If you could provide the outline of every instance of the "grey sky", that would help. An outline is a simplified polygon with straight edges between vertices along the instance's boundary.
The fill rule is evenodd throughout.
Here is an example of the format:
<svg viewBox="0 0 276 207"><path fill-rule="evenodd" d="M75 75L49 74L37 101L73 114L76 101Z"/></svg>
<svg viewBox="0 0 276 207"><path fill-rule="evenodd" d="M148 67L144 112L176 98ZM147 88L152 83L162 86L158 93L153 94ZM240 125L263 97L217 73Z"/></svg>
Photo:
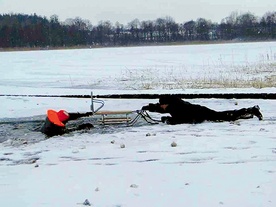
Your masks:
<svg viewBox="0 0 276 207"><path fill-rule="evenodd" d="M110 20L113 24L117 21L123 24L126 24L136 18L140 20L154 20L160 17L170 16L178 23L182 23L191 20L195 20L200 17L219 23L224 18L230 15L231 12L235 11L244 13L245 12L250 12L257 16L261 17L267 12L276 10L276 0L134 0L136 1L130 0L0 0L0 14L15 13L33 14L35 13L40 16L44 16L49 17L54 14L58 15L60 21L64 21L65 19L79 17L90 20L92 24L96 25L100 21Z"/></svg>

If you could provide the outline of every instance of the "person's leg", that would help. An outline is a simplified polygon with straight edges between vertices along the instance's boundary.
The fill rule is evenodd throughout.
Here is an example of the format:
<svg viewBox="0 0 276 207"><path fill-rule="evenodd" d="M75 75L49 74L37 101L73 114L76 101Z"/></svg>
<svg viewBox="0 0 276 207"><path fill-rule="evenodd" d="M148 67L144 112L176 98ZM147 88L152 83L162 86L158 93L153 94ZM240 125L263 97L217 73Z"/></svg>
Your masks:
<svg viewBox="0 0 276 207"><path fill-rule="evenodd" d="M253 118L253 115L249 114L246 109L241 109L239 110L234 110L222 111L216 112L208 119L211 121L234 121L243 117L244 118Z"/></svg>
<svg viewBox="0 0 276 207"><path fill-rule="evenodd" d="M235 110L221 111L219 112L213 111L209 118L210 121L234 121L240 119L249 119L254 117L252 116L257 116L261 121L263 118L258 106L254 106L254 107L238 109L239 110Z"/></svg>

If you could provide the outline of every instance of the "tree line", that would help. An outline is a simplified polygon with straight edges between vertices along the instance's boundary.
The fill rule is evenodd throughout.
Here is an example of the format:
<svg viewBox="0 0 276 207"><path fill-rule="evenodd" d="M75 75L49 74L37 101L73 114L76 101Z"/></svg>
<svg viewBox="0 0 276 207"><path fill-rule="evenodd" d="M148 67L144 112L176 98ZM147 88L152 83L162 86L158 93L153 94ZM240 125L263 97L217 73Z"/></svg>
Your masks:
<svg viewBox="0 0 276 207"><path fill-rule="evenodd" d="M238 39L239 40L272 40L276 38L276 11L265 13L262 17L258 17L249 12L241 14L233 12L219 23L215 23L209 20L202 18L181 23L176 23L172 17L157 18L156 20L141 21L137 19L133 20L126 25L121 24L117 21L114 25L109 21L101 21L96 25L92 25L90 21L77 17L73 19L67 19L63 22L59 21L58 15L52 15L49 19L35 14L30 15L22 14L6 14L0 15L0 48L29 47L40 47L44 48L51 47L92 46L96 45L103 46L120 46L163 43L167 43L191 41L225 41Z"/></svg>

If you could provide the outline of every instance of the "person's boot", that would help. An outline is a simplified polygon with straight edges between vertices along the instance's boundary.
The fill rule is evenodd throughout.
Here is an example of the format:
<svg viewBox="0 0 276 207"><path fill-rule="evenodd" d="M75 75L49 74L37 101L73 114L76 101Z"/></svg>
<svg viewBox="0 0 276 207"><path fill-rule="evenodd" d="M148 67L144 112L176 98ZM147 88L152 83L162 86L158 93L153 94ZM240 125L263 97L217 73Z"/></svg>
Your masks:
<svg viewBox="0 0 276 207"><path fill-rule="evenodd" d="M263 117L260 111L260 107L257 105L253 106L255 107L250 108L251 112L254 116L258 117L259 120L263 120Z"/></svg>

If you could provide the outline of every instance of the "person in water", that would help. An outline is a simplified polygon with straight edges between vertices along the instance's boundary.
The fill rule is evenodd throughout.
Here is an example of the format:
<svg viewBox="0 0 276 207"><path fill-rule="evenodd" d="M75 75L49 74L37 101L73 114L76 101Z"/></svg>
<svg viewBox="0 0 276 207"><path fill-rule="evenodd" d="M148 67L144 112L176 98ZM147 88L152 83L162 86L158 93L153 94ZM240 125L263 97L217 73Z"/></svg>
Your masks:
<svg viewBox="0 0 276 207"><path fill-rule="evenodd" d="M211 109L204 106L188 103L190 102L185 101L178 97L174 96L161 96L158 103L155 104L151 103L148 105L142 107L142 110L147 110L151 112L168 113L172 116L165 116L161 117L161 122L173 125L177 124L190 123L192 124L201 123L205 121L219 122L224 121L234 121L240 119L246 119L253 118L255 115L260 120L264 119L263 118L258 105L248 108L242 108L237 110L217 111Z"/></svg>
<svg viewBox="0 0 276 207"><path fill-rule="evenodd" d="M91 116L93 114L92 112L80 113L70 113L64 110L62 110L56 111L51 109L47 111L47 116L43 125L42 126L40 131L49 137L60 135L74 131L86 129L89 129L93 127L93 125L89 123L79 125L78 127L69 129L66 128L66 123L69 121L78 119L78 118Z"/></svg>

